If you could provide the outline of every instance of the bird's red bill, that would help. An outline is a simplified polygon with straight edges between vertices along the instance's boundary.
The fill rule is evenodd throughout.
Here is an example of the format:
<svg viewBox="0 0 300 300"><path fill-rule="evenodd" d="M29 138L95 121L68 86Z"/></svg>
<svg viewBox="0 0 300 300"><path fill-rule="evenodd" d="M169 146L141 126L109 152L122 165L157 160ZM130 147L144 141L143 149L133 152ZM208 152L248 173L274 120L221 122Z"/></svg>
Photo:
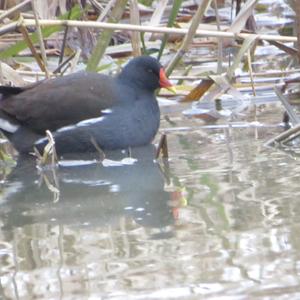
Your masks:
<svg viewBox="0 0 300 300"><path fill-rule="evenodd" d="M163 68L161 68L160 71L160 77L159 84L160 82L160 87L165 88L172 92L172 93L176 94L176 90L175 88L170 82L167 77Z"/></svg>
<svg viewBox="0 0 300 300"><path fill-rule="evenodd" d="M163 68L161 68L160 71L160 81L159 79L160 87L166 88L171 87L172 87L172 85L168 79Z"/></svg>

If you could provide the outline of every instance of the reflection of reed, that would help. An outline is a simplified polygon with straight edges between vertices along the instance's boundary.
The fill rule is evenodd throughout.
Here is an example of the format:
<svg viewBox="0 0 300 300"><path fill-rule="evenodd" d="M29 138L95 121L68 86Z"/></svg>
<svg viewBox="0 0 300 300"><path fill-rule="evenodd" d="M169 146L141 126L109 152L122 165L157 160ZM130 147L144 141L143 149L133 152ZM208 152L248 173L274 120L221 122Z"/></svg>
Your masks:
<svg viewBox="0 0 300 300"><path fill-rule="evenodd" d="M60 193L59 187L59 183L57 179L56 170L57 169L53 168L52 169L49 177L49 173L48 171L48 175L44 173L45 174L41 173L40 181L42 185L44 181L49 191L52 192L53 196L53 201L54 203L58 201L59 201Z"/></svg>
<svg viewBox="0 0 300 300"><path fill-rule="evenodd" d="M63 299L64 294L63 283L63 279L61 274L62 272L62 270L65 264L64 255L64 248L63 244L64 236L64 227L63 225L59 225L59 232L57 237L59 257L59 262L56 274L58 280L59 286L59 299Z"/></svg>

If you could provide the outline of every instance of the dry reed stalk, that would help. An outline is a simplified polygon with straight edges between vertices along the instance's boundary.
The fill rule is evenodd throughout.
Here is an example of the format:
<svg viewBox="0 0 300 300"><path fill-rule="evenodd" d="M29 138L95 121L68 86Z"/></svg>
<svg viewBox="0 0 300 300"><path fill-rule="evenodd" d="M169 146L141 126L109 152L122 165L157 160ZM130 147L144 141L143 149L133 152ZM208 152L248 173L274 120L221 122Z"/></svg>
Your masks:
<svg viewBox="0 0 300 300"><path fill-rule="evenodd" d="M255 97L256 95L254 80L252 67L251 54L250 48L247 52L247 59L249 71L250 78L253 94Z"/></svg>
<svg viewBox="0 0 300 300"><path fill-rule="evenodd" d="M130 23L136 25L140 25L140 20L138 4L137 0L130 0ZM133 56L140 56L141 54L141 44L140 33L136 31L137 32L132 32L132 36L131 37L133 52Z"/></svg>
<svg viewBox="0 0 300 300"><path fill-rule="evenodd" d="M72 73L76 71L76 66L77 66L80 59L81 53L81 49L78 49L75 54L73 58L71 60L69 64L70 64L70 73Z"/></svg>
<svg viewBox="0 0 300 300"><path fill-rule="evenodd" d="M96 0L90 0L89 3L90 1L90 5L91 3L93 7L94 6L99 12L103 11L104 7L103 9L103 5Z"/></svg>
<svg viewBox="0 0 300 300"><path fill-rule="evenodd" d="M39 22L40 26L44 27L49 26L63 26L78 27L82 28L86 27L91 28L107 29L116 30L138 31L142 32L163 33L185 35L188 33L188 29L182 28L176 28L136 25L116 23L109 23L90 21L61 20L46 20L40 19ZM287 42L296 42L298 37L292 36L275 35L265 34L235 33L228 31L205 30L197 29L194 36L213 37L234 38L243 39L247 38L251 36L255 36L259 40L263 40L270 41L268 40ZM11 31L17 27L18 22L13 22L5 26L0 27L0 36L4 32ZM35 26L35 21L33 20L25 19L22 23L26 26Z"/></svg>
<svg viewBox="0 0 300 300"><path fill-rule="evenodd" d="M247 0L244 4L242 8L239 10L237 10L238 14L237 15L230 26L230 28L229 30L234 33L238 33L244 28L246 23L249 18L253 13L254 8L257 2L257 0Z"/></svg>
<svg viewBox="0 0 300 300"><path fill-rule="evenodd" d="M72 59L74 58L76 53L72 53L70 56L60 63L56 69L51 73L54 73L49 75L57 74L61 73L63 68L68 64L69 64Z"/></svg>
<svg viewBox="0 0 300 300"><path fill-rule="evenodd" d="M0 62L0 84L3 85L4 83L4 78L2 70L2 65Z"/></svg>
<svg viewBox="0 0 300 300"><path fill-rule="evenodd" d="M4 13L0 15L0 20L1 22L4 18L8 17L11 14L17 11L23 7L31 2L31 0L28 0L24 1L11 8L6 11L4 11Z"/></svg>
<svg viewBox="0 0 300 300"><path fill-rule="evenodd" d="M300 72L300 69L294 69L292 70L280 70L269 72L254 72L252 73L253 77L276 77L280 76L281 77L290 74L296 74ZM170 79L179 80L197 80L207 78L207 76L190 75L186 76L179 76L175 75L177 76L171 76ZM236 79L249 77L249 75L247 74L243 74L235 76Z"/></svg>
<svg viewBox="0 0 300 300"><path fill-rule="evenodd" d="M87 71L95 71L109 44L110 43L113 32L113 28L106 27L106 30L104 30L99 38L91 56L88 62L86 67ZM124 11L126 7L128 1L126 0L118 0L112 11L107 23L102 23L112 25L118 23L121 18ZM90 22L88 21L83 21L86 22ZM93 22L96 23L97 25L97 22Z"/></svg>
<svg viewBox="0 0 300 300"><path fill-rule="evenodd" d="M22 22L21 25L18 27L23 36L23 37L26 42L28 46L31 51L32 54L36 60L41 70L46 74L48 73L45 66L43 61L42 61L33 44L31 40L28 32L26 27L22 25Z"/></svg>
<svg viewBox="0 0 300 300"><path fill-rule="evenodd" d="M193 18L190 26L187 33L184 38L184 39L180 48L176 53L169 64L168 65L166 69L166 74L169 75L171 74L175 67L181 59L185 54L189 47L192 42L198 27L203 17L206 10L210 4L212 0L202 0L202 1L198 6L196 13Z"/></svg>
<svg viewBox="0 0 300 300"><path fill-rule="evenodd" d="M300 69L294 69L290 70L286 70L278 71L280 70L269 72L261 72L253 73L253 76L258 77L269 77L273 76L277 77L278 76L282 76L290 74L296 74L300 72ZM249 76L247 74L244 74L236 76L236 78L240 78L247 77Z"/></svg>
<svg viewBox="0 0 300 300"><path fill-rule="evenodd" d="M19 86L20 87L26 85L26 83L20 75L11 67L7 64L6 63L0 62L0 64L2 72L4 79L10 82L15 86Z"/></svg>
<svg viewBox="0 0 300 300"><path fill-rule="evenodd" d="M41 54L42 59L43 61L46 78L50 78L49 72L47 66L47 57L45 49L41 28L39 22L39 18L37 13L35 0L32 0L31 3L34 16L36 25L36 29L39 43Z"/></svg>
<svg viewBox="0 0 300 300"><path fill-rule="evenodd" d="M217 73L220 74L223 72L223 39L221 38L217 40L218 49L217 50L218 60ZM216 23L218 32L219 31L221 30L221 23L218 11L218 4L217 0L213 0L213 4L215 12L216 18Z"/></svg>
<svg viewBox="0 0 300 300"><path fill-rule="evenodd" d="M30 76L37 77L35 76L41 77L39 76L44 77L45 77L45 73L44 72L32 71L20 70L16 70L16 71L19 75ZM58 77L55 74L51 73L50 72L50 77Z"/></svg>
<svg viewBox="0 0 300 300"><path fill-rule="evenodd" d="M296 23L297 39L298 56L298 62L300 62L300 5L299 1L294 1L294 8L296 15Z"/></svg>
<svg viewBox="0 0 300 300"><path fill-rule="evenodd" d="M116 0L113 0L109 1L98 18L97 21L98 22L102 22L108 14L109 12L115 4Z"/></svg>
<svg viewBox="0 0 300 300"><path fill-rule="evenodd" d="M148 24L148 25L153 26L157 26L159 25L162 18L165 10L167 6L168 2L168 0L159 0L157 4L154 12ZM146 33L144 36L144 41L148 41L151 39L152 35L151 33Z"/></svg>

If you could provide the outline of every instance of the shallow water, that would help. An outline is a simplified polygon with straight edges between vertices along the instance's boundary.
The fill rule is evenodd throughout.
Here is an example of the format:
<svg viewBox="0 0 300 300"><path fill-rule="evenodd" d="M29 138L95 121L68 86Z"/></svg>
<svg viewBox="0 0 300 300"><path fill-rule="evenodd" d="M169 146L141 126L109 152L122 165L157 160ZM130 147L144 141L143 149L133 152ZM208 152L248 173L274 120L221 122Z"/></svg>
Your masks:
<svg viewBox="0 0 300 300"><path fill-rule="evenodd" d="M297 159L282 151L263 147L264 141L283 130L278 125L281 119L281 109L275 105L259 110L256 122L250 122L250 118L229 123L221 120L214 127L196 119L185 119L177 111L185 108L176 106L167 108L169 120L162 120L162 130L167 132L170 157L168 166L161 160L153 163L153 148L149 147L132 151L132 156L139 159L136 163L132 160L122 166L109 164L105 167L94 163L77 166L64 165L56 173L58 185L53 184L53 171L49 170L39 175L35 168L23 161L8 177L2 189L0 220L0 274L1 282L0 295L5 299L202 299L299 299L300 247L299 233L300 225L299 209L300 205L299 173L300 167ZM116 159L121 157L115 155L109 158Z"/></svg>

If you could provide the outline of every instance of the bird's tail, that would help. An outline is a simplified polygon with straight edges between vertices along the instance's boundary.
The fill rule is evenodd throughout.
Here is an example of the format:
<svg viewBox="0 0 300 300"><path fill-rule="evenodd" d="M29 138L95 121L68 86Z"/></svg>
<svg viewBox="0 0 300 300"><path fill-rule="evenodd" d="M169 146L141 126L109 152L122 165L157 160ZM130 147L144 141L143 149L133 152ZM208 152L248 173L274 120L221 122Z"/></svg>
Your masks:
<svg viewBox="0 0 300 300"><path fill-rule="evenodd" d="M16 150L20 153L27 153L32 152L33 149L33 145L36 140L42 137L42 136L21 125L11 118L0 109L0 130L5 136L12 144Z"/></svg>
<svg viewBox="0 0 300 300"><path fill-rule="evenodd" d="M0 110L0 130L2 130L3 131L5 135L10 134L11 134L15 133L18 129L20 125L8 115L4 112Z"/></svg>
<svg viewBox="0 0 300 300"><path fill-rule="evenodd" d="M25 88L19 87L3 86L0 86L0 93L3 98L11 95L15 95L20 93L25 90L23 89Z"/></svg>
<svg viewBox="0 0 300 300"><path fill-rule="evenodd" d="M6 137L13 145L18 152L23 153L27 153L31 151L34 141L35 141L42 136L36 133L35 133L21 124L14 118L1 109L1 100L8 98L11 96L16 95L22 92L27 88L18 87L0 86L0 129ZM9 99L6 100L9 101Z"/></svg>

